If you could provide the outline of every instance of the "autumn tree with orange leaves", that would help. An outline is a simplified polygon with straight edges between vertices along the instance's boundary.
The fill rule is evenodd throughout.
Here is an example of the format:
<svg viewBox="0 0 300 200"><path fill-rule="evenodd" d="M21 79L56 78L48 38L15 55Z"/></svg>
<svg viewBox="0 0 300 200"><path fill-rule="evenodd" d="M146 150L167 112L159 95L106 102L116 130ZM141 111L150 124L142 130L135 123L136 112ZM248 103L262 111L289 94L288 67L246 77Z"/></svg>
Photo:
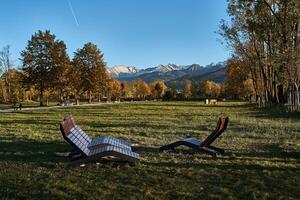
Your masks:
<svg viewBox="0 0 300 200"><path fill-rule="evenodd" d="M253 81L250 77L250 67L247 66L251 64L249 62L243 61L236 58L232 58L228 60L226 68L227 76L225 82L225 91L227 95L231 96L236 99L243 98L247 98L253 95L254 95L254 90Z"/></svg>

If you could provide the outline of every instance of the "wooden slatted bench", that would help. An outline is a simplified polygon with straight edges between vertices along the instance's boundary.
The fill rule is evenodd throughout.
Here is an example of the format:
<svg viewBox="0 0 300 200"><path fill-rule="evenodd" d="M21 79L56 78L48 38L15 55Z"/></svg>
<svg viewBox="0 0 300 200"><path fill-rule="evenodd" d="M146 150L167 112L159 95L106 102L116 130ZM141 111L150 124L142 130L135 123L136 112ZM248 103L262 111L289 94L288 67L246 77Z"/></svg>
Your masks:
<svg viewBox="0 0 300 200"><path fill-rule="evenodd" d="M200 140L196 138L191 137L185 138L181 140L175 142L161 147L160 150L161 152L169 150L173 150L177 147L183 145L183 146L187 146L196 150L200 152L214 156L218 155L223 155L225 151L222 149L212 146L212 143L226 130L228 123L229 119L228 117L222 118L224 117L220 117L217 123L216 129L203 141Z"/></svg>
<svg viewBox="0 0 300 200"><path fill-rule="evenodd" d="M60 129L65 140L74 148L69 154L69 160L74 163L92 161L101 158L105 158L112 157L117 160L123 160L133 162L137 162L140 158L139 154L132 151L130 143L124 140L119 139L109 136L92 139L81 129L76 125L74 120L72 116L68 115L64 120L64 121L60 123Z"/></svg>

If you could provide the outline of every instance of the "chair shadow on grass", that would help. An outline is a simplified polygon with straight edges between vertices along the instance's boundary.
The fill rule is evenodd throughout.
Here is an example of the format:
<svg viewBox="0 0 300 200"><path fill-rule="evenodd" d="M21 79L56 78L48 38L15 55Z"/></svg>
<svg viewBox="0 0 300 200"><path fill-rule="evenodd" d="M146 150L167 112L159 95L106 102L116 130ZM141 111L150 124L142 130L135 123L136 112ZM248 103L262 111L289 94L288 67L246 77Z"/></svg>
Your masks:
<svg viewBox="0 0 300 200"><path fill-rule="evenodd" d="M18 140L11 142L6 142L0 141L0 161L20 162L33 163L37 164L37 165L49 168L55 167L55 164L69 164L67 156L71 149L71 146L64 142L40 142L33 140ZM98 163L107 164L111 167L117 167L125 165L130 165L134 166L134 164L126 162L121 160L100 159L92 162L93 163ZM146 151L147 147L142 150L138 148L141 152Z"/></svg>
<svg viewBox="0 0 300 200"><path fill-rule="evenodd" d="M265 163L272 162L274 163L279 162L293 164L300 164L300 152L295 150L288 150L284 149L278 144L267 144L265 145L259 145L259 151L255 151L250 149L246 152L236 151L229 149L225 150L225 155L220 157L213 157L201 154L193 149L186 148L182 148L176 149L170 152L167 152L165 156L170 158L174 158L182 160L181 162L170 162L166 161L156 162L146 162L145 164L149 166L159 167L182 168L193 168L197 169L208 168L229 169L233 170L238 169L245 170L243 169L252 170L267 170L271 171L276 170L289 170L292 172L300 172L298 168L294 167L284 166L285 167L277 166L263 166L255 163L260 162ZM137 151L142 151L148 152L153 154L158 152L158 148L146 148L142 147L137 149ZM200 162L191 162L189 161L192 156L201 156L197 158L209 161L204 163ZM239 160L239 163L234 161ZM243 160L248 162L243 163Z"/></svg>
<svg viewBox="0 0 300 200"><path fill-rule="evenodd" d="M201 154L198 152L191 149L182 148L176 149L163 157L175 157L183 160L180 162L176 163L161 161L157 163L146 162L143 164L158 167L176 167L185 168L192 167L199 168L206 167L229 168L233 169L243 167L246 169L254 169L281 170L281 167L272 167L268 166L264 167L253 164L247 164L236 167L236 162L234 160L260 161L265 162L265 161L276 162L289 162L300 163L300 152L294 149L285 150L278 144L268 144L264 145L258 144L246 151L234 151L234 149L227 149L224 157L215 158ZM41 163L67 163L67 154L71 149L71 147L63 141L59 142L55 141L51 142L41 142L34 140L17 140L10 142L0 141L0 161L15 161ZM142 158L145 156L145 158L155 156L160 153L159 151L159 147L147 146L133 146L133 150L140 154ZM216 159L220 159L220 164L198 163L192 163L186 162L185 157L198 156L201 156L197 158L215 161ZM222 165L222 160L233 161ZM99 162L107 162L104 160L99 160ZM257 148L260 151L256 151ZM295 168L289 168L292 170Z"/></svg>
<svg viewBox="0 0 300 200"><path fill-rule="evenodd" d="M132 149L140 154L141 154L142 157L143 155L144 154L157 154L159 153L159 149L158 147L142 146L133 146Z"/></svg>
<svg viewBox="0 0 300 200"><path fill-rule="evenodd" d="M6 149L0 152L0 161L21 162L31 163L40 166L47 168L55 168L57 164L64 164L70 167L75 167L79 165L70 165L68 160L67 155L71 148L68 144L60 143L45 143L33 141L17 141L9 143L0 142L0 149ZM130 165L135 165L124 161L116 161L101 159L98 160L91 163L100 163L108 165L111 167L116 167ZM86 164L84 162L80 164Z"/></svg>

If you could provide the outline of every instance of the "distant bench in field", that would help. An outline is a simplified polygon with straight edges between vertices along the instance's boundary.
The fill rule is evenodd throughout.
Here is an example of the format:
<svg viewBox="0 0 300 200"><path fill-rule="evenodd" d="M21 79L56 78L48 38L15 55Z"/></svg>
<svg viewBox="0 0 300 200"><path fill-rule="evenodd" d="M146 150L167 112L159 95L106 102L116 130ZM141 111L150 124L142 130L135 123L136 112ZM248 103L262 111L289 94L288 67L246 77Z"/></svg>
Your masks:
<svg viewBox="0 0 300 200"><path fill-rule="evenodd" d="M209 102L209 104L217 104L217 99L210 99Z"/></svg>
<svg viewBox="0 0 300 200"><path fill-rule="evenodd" d="M217 104L217 99L206 99L205 102L205 104L215 104L213 105Z"/></svg>

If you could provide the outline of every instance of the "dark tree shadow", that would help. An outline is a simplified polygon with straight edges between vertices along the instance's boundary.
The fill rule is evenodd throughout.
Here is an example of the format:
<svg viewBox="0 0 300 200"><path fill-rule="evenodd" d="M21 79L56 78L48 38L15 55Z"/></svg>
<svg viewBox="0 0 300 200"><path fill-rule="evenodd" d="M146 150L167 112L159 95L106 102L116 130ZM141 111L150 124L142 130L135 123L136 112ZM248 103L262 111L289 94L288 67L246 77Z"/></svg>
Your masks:
<svg viewBox="0 0 300 200"><path fill-rule="evenodd" d="M279 106L267 107L263 108L253 107L254 112L250 113L249 115L256 118L264 118L271 119L269 118L286 119L300 119L300 112L287 112L286 107L285 107L281 105L277 105Z"/></svg>
<svg viewBox="0 0 300 200"><path fill-rule="evenodd" d="M9 161L13 161L34 162L38 163L43 162L50 162L59 163L65 161L65 156L59 155L61 153L67 153L71 148L66 144L58 142L39 142L32 140L20 141L22 140L16 140L12 142L0 142L0 147L1 151L0 156L0 160Z"/></svg>

